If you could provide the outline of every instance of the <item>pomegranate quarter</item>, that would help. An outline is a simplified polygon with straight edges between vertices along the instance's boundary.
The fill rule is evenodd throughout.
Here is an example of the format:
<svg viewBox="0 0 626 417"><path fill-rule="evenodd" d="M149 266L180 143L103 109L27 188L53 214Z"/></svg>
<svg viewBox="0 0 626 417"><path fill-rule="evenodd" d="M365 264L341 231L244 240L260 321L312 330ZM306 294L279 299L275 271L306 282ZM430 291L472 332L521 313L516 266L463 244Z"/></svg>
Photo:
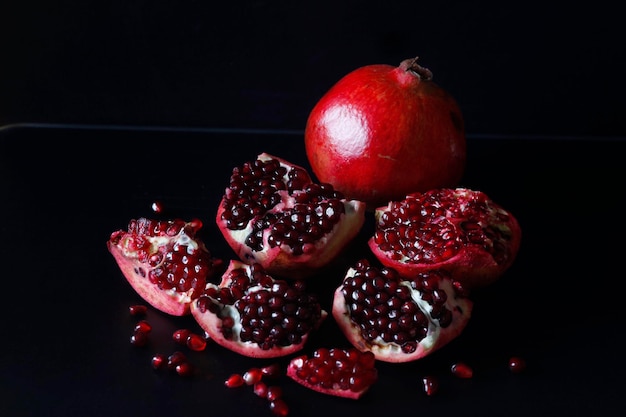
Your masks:
<svg viewBox="0 0 626 417"><path fill-rule="evenodd" d="M348 198L364 201L371 210L390 201L401 199L408 193L425 191L435 188L456 186L464 172L466 161L466 138L461 110L452 96L432 81L432 72L417 64L417 58L404 60L398 67L383 64L363 66L347 74L326 92L311 110L305 128L305 146L308 159L314 173L320 181L332 184Z"/></svg>

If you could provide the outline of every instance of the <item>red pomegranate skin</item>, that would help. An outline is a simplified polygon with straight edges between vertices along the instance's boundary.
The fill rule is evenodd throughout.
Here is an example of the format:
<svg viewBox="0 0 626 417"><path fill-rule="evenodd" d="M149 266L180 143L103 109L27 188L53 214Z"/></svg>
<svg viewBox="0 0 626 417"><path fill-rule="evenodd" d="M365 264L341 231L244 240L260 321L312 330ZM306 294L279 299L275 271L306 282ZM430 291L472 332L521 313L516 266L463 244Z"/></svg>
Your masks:
<svg viewBox="0 0 626 417"><path fill-rule="evenodd" d="M463 175L466 161L466 140L462 113L455 99L447 92L432 81L431 71L416 64L416 59L408 59L396 67L384 64L367 65L348 73L326 92L310 112L305 129L305 141L306 153L313 171L319 181L331 183L348 197L366 202L370 210L391 200L401 198L408 193L456 185Z"/></svg>

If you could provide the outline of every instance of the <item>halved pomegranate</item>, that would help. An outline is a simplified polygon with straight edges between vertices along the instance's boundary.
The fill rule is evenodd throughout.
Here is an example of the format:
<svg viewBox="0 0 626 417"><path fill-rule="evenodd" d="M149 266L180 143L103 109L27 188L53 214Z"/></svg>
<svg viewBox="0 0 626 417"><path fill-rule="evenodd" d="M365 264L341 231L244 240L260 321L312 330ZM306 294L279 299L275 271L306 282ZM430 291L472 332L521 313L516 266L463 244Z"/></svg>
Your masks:
<svg viewBox="0 0 626 417"><path fill-rule="evenodd" d="M272 278L259 263L250 265L232 259L219 285L208 283L204 291L191 306L191 313L203 330L218 344L228 349L248 357L267 358L285 356L303 348L311 332L315 330L327 316L327 312L323 310L316 296L306 292L303 281L290 281Z"/></svg>
<svg viewBox="0 0 626 417"><path fill-rule="evenodd" d="M260 264L268 273L296 278L308 277L334 259L357 234L364 223L365 204L355 200L347 200L329 184L315 184L305 169L264 152L256 159L233 169L229 184L221 201L217 212L216 221L226 240L243 262Z"/></svg>
<svg viewBox="0 0 626 417"><path fill-rule="evenodd" d="M390 202L387 206L378 208L375 213L376 221L375 232L368 242L371 250L384 265L394 268L404 276L409 277L423 271L444 269L450 273L453 279L463 283L466 289L487 285L497 280L513 263L520 246L521 228L516 218L508 211L490 199L484 192L461 188L452 189L444 188L409 195L403 200Z"/></svg>
<svg viewBox="0 0 626 417"><path fill-rule="evenodd" d="M362 352L355 348L346 349L321 347L315 350L311 356L303 355L291 359L287 369L287 376L302 385L315 391L330 395L353 399L359 399L378 380L378 372L375 366L375 357L373 353L368 351Z"/></svg>
<svg viewBox="0 0 626 417"><path fill-rule="evenodd" d="M144 300L157 309L171 315L180 316L189 314L189 304L204 290L207 280L216 274L222 264L221 260L213 257L201 239L195 235L203 226L202 222L196 219L189 222L179 219L159 221L142 217L129 222L127 230L119 230L112 233L106 247L115 259L121 271L133 288Z"/></svg>
<svg viewBox="0 0 626 417"><path fill-rule="evenodd" d="M333 316L344 334L354 347L362 351L371 351L378 360L389 362L407 362L419 359L442 347L461 334L470 319L473 303L459 288L456 283L439 270L417 273L410 278L403 278L392 268L374 266L364 259L348 270L340 286L335 290L332 311Z"/></svg>

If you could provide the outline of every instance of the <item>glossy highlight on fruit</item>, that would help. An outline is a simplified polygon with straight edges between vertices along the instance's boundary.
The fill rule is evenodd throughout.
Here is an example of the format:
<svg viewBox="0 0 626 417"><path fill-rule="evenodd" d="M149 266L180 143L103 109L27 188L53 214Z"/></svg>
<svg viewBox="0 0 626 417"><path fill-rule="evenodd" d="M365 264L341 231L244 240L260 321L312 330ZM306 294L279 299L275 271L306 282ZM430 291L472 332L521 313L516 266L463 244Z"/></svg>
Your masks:
<svg viewBox="0 0 626 417"><path fill-rule="evenodd" d="M356 200L347 200L328 183L314 183L305 169L275 156L264 153L253 160L234 168L217 211L216 222L225 239L243 262L260 264L269 274L294 278L302 278L310 276L331 262L358 233L365 220L365 204Z"/></svg>
<svg viewBox="0 0 626 417"><path fill-rule="evenodd" d="M411 276L419 272L442 269L447 271L453 279L461 283L468 289L488 285L497 280L513 263L519 250L521 239L521 228L515 216L488 197L484 192L465 188L447 189L443 188L421 193L413 193L398 201L392 201L386 206L378 208L375 213L376 222L374 235L369 240L370 249L384 265L394 268L404 276Z"/></svg>
<svg viewBox="0 0 626 417"><path fill-rule="evenodd" d="M314 173L320 181L332 184L348 198L364 201L371 210L392 200L397 200L412 192L420 192L435 188L457 186L464 172L466 161L466 141L463 117L459 106L451 95L433 81L431 71L417 64L417 58L404 60L399 66L380 64L363 66L345 75L321 97L309 114L305 130L306 154Z"/></svg>

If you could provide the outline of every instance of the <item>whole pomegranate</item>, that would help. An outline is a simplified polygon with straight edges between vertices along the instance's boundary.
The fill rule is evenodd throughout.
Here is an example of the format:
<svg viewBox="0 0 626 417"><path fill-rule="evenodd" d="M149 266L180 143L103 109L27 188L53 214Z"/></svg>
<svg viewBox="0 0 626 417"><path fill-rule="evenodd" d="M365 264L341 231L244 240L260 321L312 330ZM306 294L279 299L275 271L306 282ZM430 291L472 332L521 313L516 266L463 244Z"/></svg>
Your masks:
<svg viewBox="0 0 626 417"><path fill-rule="evenodd" d="M509 212L489 198L484 192L465 188L443 188L421 193L413 193L398 201L393 201L375 211L376 222L374 235L369 239L369 246L380 262L399 271L404 276L410 276L423 271L443 269L468 289L493 283L513 264L520 246L521 229L517 219Z"/></svg>
<svg viewBox="0 0 626 417"><path fill-rule="evenodd" d="M435 188L456 186L464 172L466 160L466 140L462 113L453 97L432 81L432 72L417 64L417 58L403 60L398 67L380 64L363 66L347 74L326 92L313 108L306 123L305 138L306 153L313 171L319 181L331 183L348 198L365 202L370 209L404 197L407 193L423 191Z"/></svg>
<svg viewBox="0 0 626 417"><path fill-rule="evenodd" d="M426 356L445 345L462 333L470 319L473 303L459 285L442 271L432 271L414 274L409 277L402 277L394 269L385 267L379 268L362 259L348 270L341 284L335 291L333 300L332 315L348 340L360 351L371 351L378 360L388 362L407 362L416 360Z"/></svg>
<svg viewBox="0 0 626 417"><path fill-rule="evenodd" d="M116 261L121 271L132 287L144 300L157 309L171 315L180 316L189 314L189 304L203 291L208 280L218 273L223 261L211 256L203 241L195 235L203 226L201 221L196 219L189 222L179 219L159 221L142 217L129 222L127 230L118 230L112 233L107 243L107 248Z"/></svg>
<svg viewBox="0 0 626 417"><path fill-rule="evenodd" d="M365 220L365 204L356 200L348 200L330 184L313 182L305 169L275 156L264 153L253 160L234 168L216 214L216 222L225 239L243 262L260 264L268 273L294 278L301 278L310 276L333 260L346 245L357 235Z"/></svg>
<svg viewBox="0 0 626 417"><path fill-rule="evenodd" d="M289 281L272 278L259 263L249 265L237 260L231 260L219 284L207 283L206 288L191 306L191 313L202 329L218 344L228 349L248 357L267 358L284 356L302 350L311 332L315 330L327 316L315 295L307 292L302 281Z"/></svg>

